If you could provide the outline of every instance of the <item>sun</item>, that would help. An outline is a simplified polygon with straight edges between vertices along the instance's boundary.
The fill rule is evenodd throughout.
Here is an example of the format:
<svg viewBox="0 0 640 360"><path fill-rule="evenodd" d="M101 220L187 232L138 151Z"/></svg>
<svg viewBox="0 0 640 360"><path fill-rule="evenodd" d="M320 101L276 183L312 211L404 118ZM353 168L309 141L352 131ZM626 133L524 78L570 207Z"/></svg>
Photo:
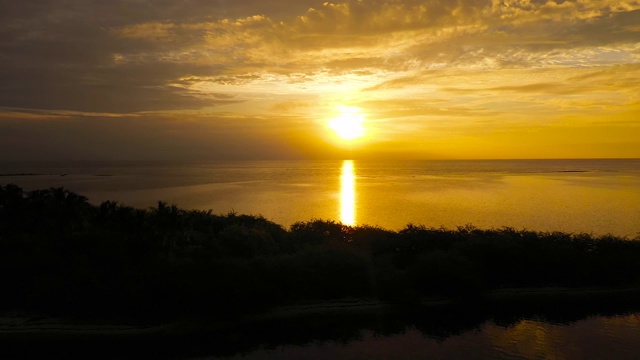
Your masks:
<svg viewBox="0 0 640 360"><path fill-rule="evenodd" d="M336 135L345 140L352 140L360 138L364 136L365 130L363 123L364 123L364 115L359 107L345 106L340 106L339 109L340 114L336 117L329 120L328 127L334 131Z"/></svg>

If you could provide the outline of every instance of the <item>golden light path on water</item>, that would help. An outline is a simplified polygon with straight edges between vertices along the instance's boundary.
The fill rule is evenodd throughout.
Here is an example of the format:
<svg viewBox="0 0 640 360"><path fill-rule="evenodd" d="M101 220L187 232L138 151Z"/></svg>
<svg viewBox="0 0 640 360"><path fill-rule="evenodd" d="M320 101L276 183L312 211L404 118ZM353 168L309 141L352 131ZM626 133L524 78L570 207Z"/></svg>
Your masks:
<svg viewBox="0 0 640 360"><path fill-rule="evenodd" d="M356 224L355 217L356 219L355 200L355 178L354 165L352 160L344 160L343 163L341 173L341 222L346 225L353 226Z"/></svg>

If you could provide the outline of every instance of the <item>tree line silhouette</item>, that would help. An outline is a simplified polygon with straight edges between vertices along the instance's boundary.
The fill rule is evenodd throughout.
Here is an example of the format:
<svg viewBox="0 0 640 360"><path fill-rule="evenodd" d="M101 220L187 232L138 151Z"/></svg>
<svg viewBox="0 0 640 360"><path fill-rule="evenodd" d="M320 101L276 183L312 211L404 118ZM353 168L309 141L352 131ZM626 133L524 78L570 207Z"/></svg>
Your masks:
<svg viewBox="0 0 640 360"><path fill-rule="evenodd" d="M343 298L371 298L400 303L415 303L426 297L478 297L494 289L532 287L627 287L640 285L640 239L520 230L509 228L482 230L469 225L455 229L429 228L410 224L398 232L370 226L349 227L335 221L317 220L296 223L287 229L262 217L232 213L220 216L209 211L185 210L161 201L155 208L137 209L111 201L92 206L85 197L62 188L53 188L28 192L13 184L0 187L0 270L3 286L0 310L33 311L58 316L81 316L164 321L186 316L234 317L239 314L257 313L279 305Z"/></svg>

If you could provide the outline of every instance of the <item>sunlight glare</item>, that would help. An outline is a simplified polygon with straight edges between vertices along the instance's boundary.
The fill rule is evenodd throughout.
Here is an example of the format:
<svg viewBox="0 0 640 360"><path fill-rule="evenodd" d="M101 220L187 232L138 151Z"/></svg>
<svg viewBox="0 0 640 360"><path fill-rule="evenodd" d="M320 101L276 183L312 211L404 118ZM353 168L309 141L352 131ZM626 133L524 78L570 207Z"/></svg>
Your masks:
<svg viewBox="0 0 640 360"><path fill-rule="evenodd" d="M345 106L340 106L340 114L329 121L329 127L341 138L345 140L351 140L359 138L363 136L365 130L363 125L364 119L364 115L359 107Z"/></svg>
<svg viewBox="0 0 640 360"><path fill-rule="evenodd" d="M341 221L344 225L355 226L355 175L353 161L351 160L344 160L341 172Z"/></svg>

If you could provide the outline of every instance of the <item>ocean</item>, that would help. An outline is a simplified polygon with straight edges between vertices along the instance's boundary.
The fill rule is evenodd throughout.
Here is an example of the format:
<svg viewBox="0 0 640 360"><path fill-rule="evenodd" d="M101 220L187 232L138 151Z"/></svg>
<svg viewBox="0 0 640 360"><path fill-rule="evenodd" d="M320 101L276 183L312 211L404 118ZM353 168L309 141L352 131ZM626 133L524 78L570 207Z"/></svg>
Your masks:
<svg viewBox="0 0 640 360"><path fill-rule="evenodd" d="M151 162L128 161L118 162L0 162L0 184L14 183L27 190L55 187L63 187L87 197L95 204L108 200L139 208L153 207L161 200L185 209L211 210L215 213L225 214L231 212L259 215L287 227L296 222L320 219L340 221L349 225L370 225L399 231L409 223L431 227L454 228L470 224L479 228L498 228L507 227L547 232L558 231L599 235L610 234L632 238L640 235L640 159L610 159L582 160L390 161L279 161Z"/></svg>

